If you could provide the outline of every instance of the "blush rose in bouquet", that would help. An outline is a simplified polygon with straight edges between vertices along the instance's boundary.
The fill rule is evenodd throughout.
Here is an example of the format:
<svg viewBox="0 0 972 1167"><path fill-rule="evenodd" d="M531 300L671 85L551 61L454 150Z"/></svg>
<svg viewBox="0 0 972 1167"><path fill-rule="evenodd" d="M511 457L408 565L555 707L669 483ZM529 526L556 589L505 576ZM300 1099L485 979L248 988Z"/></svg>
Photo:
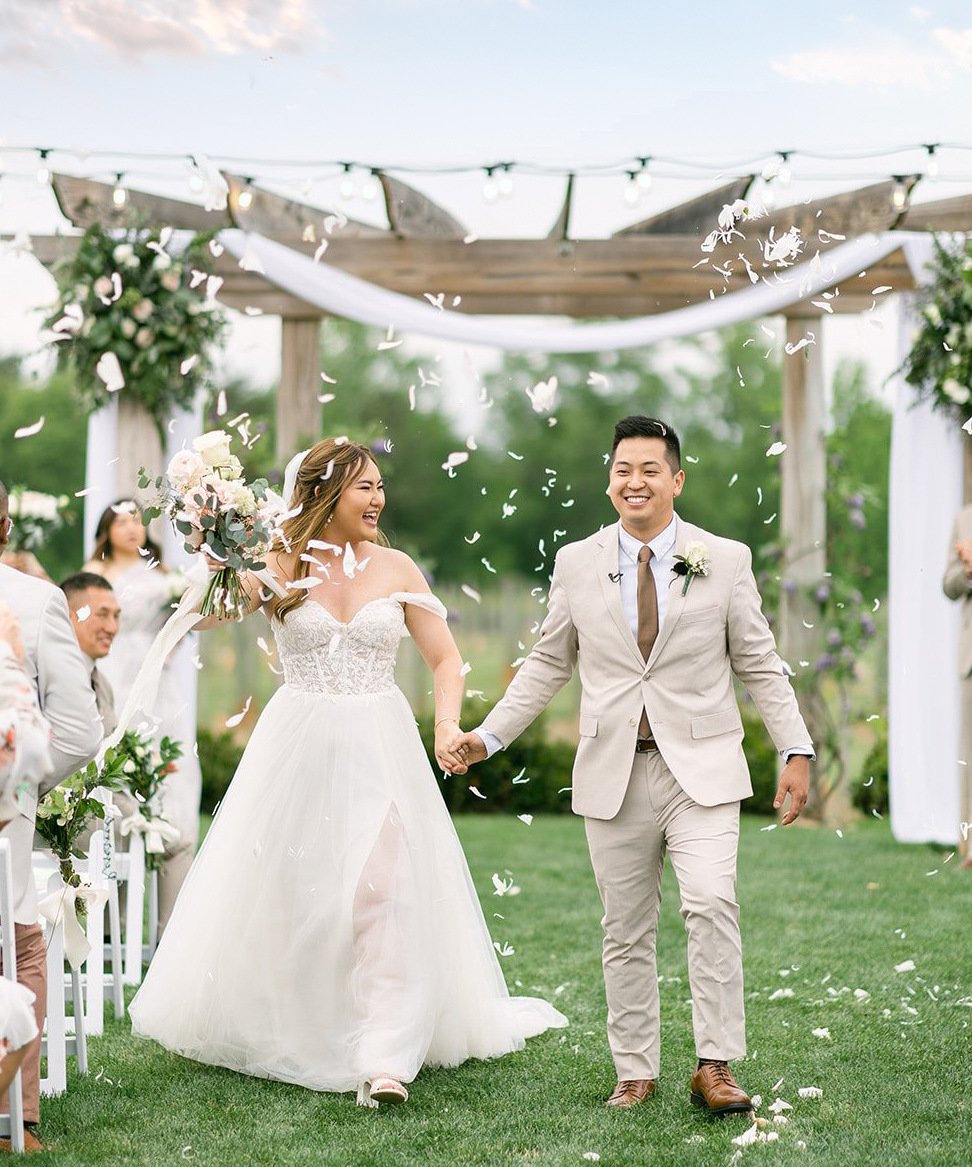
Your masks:
<svg viewBox="0 0 972 1167"><path fill-rule="evenodd" d="M151 481L143 471L138 485L144 489L153 485L158 493L155 503L144 510L147 517L165 514L183 537L186 551L201 551L221 566L211 574L198 612L224 619L242 616L243 604L242 573L266 567L262 559L272 543L280 501L269 492L264 478L247 483L239 460L231 451L231 435L217 429L195 439L191 448L175 454L163 476Z"/></svg>

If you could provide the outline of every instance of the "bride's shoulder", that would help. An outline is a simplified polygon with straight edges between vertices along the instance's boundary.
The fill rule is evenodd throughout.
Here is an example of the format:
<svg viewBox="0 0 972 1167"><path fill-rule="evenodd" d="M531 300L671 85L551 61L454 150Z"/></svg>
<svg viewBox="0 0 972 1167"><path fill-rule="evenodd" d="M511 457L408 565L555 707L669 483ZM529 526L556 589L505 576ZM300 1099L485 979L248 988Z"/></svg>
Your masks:
<svg viewBox="0 0 972 1167"><path fill-rule="evenodd" d="M373 554L377 554L376 564L380 564L388 576L396 591L428 591L428 585L426 578L414 560L406 553L397 549L388 547L375 547Z"/></svg>

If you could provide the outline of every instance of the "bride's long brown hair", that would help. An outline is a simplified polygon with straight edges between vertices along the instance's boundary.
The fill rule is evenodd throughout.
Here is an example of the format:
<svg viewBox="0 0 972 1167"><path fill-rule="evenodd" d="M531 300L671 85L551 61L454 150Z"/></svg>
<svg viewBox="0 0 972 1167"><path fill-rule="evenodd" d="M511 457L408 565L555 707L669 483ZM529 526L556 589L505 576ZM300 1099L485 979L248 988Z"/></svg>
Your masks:
<svg viewBox="0 0 972 1167"><path fill-rule="evenodd" d="M308 577L311 565L303 558L310 540L327 541L327 528L341 495L359 476L373 456L369 448L364 444L330 438L325 438L312 447L302 461L298 470L292 499L285 501L290 509L300 508L299 512L286 520L283 526L283 540L273 549L294 555L294 581ZM308 595L304 588L292 588L285 597L274 597L269 606L271 615L282 621L288 613L301 605ZM387 540L379 530L377 543L387 546Z"/></svg>

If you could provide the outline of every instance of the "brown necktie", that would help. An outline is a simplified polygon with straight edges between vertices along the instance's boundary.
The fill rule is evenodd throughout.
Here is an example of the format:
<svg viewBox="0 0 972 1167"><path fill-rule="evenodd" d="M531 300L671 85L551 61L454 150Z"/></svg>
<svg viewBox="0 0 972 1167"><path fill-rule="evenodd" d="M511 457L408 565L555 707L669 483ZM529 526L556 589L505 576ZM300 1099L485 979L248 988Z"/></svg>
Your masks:
<svg viewBox="0 0 972 1167"><path fill-rule="evenodd" d="M658 633L658 613L656 589L651 565L652 553L650 546L644 545L640 550L638 556L637 581L638 645L643 657L647 662ZM642 737L651 737L651 731L646 710L643 709L638 733Z"/></svg>
<svg viewBox="0 0 972 1167"><path fill-rule="evenodd" d="M113 691L96 666L92 668L91 685L96 697L97 708L103 723L103 734L106 738L113 732L117 725L117 716L114 708Z"/></svg>

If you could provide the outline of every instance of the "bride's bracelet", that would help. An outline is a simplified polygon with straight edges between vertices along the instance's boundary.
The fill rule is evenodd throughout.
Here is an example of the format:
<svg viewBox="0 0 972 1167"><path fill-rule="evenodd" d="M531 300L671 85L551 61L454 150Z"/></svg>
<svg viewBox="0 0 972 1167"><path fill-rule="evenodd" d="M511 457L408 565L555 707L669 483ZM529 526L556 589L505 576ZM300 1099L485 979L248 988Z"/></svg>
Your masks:
<svg viewBox="0 0 972 1167"><path fill-rule="evenodd" d="M434 730L438 728L438 726L446 722L454 722L458 727L460 723L458 719L454 717L443 717L434 722Z"/></svg>

